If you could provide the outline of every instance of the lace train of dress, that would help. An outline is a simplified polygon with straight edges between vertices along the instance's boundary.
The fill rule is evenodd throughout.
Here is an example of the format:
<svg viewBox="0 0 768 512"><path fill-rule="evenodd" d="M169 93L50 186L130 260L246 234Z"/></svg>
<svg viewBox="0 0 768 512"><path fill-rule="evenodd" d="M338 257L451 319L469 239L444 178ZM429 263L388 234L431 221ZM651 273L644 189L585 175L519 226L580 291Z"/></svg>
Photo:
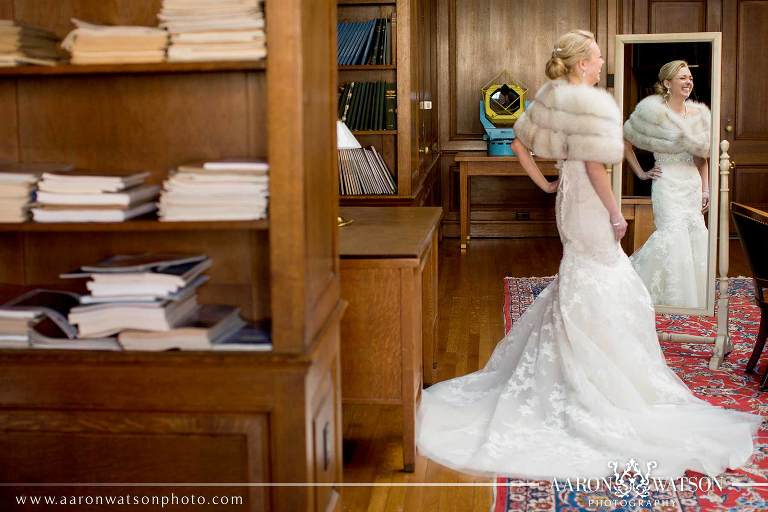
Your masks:
<svg viewBox="0 0 768 512"><path fill-rule="evenodd" d="M685 153L675 154L654 154L656 161L661 167L663 175L652 184L652 205L656 229L644 244L629 259L648 289L654 304L697 308L705 306L707 287L708 233L701 210L701 178L691 155Z"/></svg>
<svg viewBox="0 0 768 512"><path fill-rule="evenodd" d="M558 276L540 295L496 347L486 367L474 373L439 383L424 390L417 418L417 445L420 453L444 465L466 473L542 479L575 477L600 478L613 474L608 464L613 460L623 466L631 457L641 463L657 461L656 477L679 477L689 468L712 476L745 463L753 452L753 436L762 421L760 416L715 407L697 398L667 366L657 340L654 311L647 291L613 236L608 215L591 186L583 162L567 161L563 165L556 203L556 216L564 251Z"/></svg>

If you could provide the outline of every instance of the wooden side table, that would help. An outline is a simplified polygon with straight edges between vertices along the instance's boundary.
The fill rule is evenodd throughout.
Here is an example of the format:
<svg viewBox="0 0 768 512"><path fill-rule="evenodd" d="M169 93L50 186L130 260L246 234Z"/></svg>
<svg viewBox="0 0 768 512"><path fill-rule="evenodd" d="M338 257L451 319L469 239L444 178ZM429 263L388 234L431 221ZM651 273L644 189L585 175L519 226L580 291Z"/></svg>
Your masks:
<svg viewBox="0 0 768 512"><path fill-rule="evenodd" d="M456 154L455 159L460 165L460 243L461 249L466 249L470 238L470 176L528 176L517 157L501 157L489 156L484 152L460 152ZM545 176L558 176L559 172L555 167L556 160L542 160L536 159L537 164Z"/></svg>
<svg viewBox="0 0 768 512"><path fill-rule="evenodd" d="M403 454L405 471L413 471L415 462L415 414L423 382L433 383L436 353L437 311L437 236L443 209L430 207L341 207L340 215L354 222L339 231L341 297L350 303L341 325L342 404L356 403L401 405L403 410Z"/></svg>

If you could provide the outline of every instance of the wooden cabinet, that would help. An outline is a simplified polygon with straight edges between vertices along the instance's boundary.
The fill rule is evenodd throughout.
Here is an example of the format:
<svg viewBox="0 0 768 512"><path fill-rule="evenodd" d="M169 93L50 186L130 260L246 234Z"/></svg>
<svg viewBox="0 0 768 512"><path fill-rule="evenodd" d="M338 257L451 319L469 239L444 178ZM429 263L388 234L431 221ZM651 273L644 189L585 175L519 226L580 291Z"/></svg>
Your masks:
<svg viewBox="0 0 768 512"><path fill-rule="evenodd" d="M411 205L436 204L436 164L439 152L437 141L437 29L436 0L384 0L380 1L354 0L338 0L339 21L362 21L377 17L394 17L393 66L342 66L339 71L339 83L358 80L380 80L397 81L397 130L393 132L359 132L355 134L363 146L374 145L383 156L394 176L397 184L397 194L392 196L344 196L340 198L342 205Z"/></svg>
<svg viewBox="0 0 768 512"><path fill-rule="evenodd" d="M341 482L339 327L344 304L340 301L336 216L338 191L335 134L336 46L336 3L310 0L265 1L269 54L268 61L0 68L0 160L59 161L118 174L147 170L153 183L161 183L170 169L185 162L233 157L267 158L271 165L269 220L250 222L160 222L153 217L113 224L0 224L0 293L4 299L26 287L62 286L57 274L112 254L151 251L202 252L212 256L211 280L200 290L199 301L238 305L246 319L271 321L274 352L257 354L183 353L96 353L84 351L0 351L0 368L4 384L0 393L1 465L5 482ZM62 0L54 3L0 0L0 15L66 35L72 16L102 24L156 25L161 2ZM248 498L246 510L339 510L338 492L333 487L255 487L240 489Z"/></svg>
<svg viewBox="0 0 768 512"><path fill-rule="evenodd" d="M442 212L441 208L421 207L346 207L341 209L342 216L355 222L341 230L340 243L342 297L350 304L342 324L342 397L344 403L396 404L402 406L403 424L403 454L405 471L413 471L415 459L415 415L422 384L434 382L436 366L437 302L437 233Z"/></svg>

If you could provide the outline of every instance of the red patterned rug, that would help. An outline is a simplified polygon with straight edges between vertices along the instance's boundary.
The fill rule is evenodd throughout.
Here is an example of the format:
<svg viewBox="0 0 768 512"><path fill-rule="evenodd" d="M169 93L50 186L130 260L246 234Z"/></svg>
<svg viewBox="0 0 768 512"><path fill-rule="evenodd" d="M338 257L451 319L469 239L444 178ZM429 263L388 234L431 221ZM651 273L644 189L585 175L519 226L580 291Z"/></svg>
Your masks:
<svg viewBox="0 0 768 512"><path fill-rule="evenodd" d="M534 482L499 478L495 490L496 497L493 512L545 510L567 512L576 511L636 510L649 511L768 511L768 423L764 423L759 435L754 457L747 466L721 475L722 488L705 486L699 488L652 490L647 497L634 500L616 493L614 485L591 491L568 489L566 485L556 487L551 481ZM739 278L730 280L729 330L734 348L718 371L709 370L708 363L712 349L711 345L663 342L662 347L668 364L697 396L719 406L768 415L768 393L758 391L759 377L744 374L743 370L751 353L760 320L759 310L754 303L751 279ZM504 312L506 332L553 278L506 278ZM715 335L716 317L700 317L685 315L661 315L656 316L659 330L700 335ZM757 366L760 373L766 370L766 358ZM695 479L702 476L690 471L686 476Z"/></svg>

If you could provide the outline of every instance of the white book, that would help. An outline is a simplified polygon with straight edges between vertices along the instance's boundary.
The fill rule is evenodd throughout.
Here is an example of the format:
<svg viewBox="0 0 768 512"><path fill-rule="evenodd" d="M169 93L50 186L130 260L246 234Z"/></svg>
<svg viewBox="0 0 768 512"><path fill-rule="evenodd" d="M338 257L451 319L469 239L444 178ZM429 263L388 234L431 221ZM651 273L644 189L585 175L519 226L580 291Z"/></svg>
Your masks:
<svg viewBox="0 0 768 512"><path fill-rule="evenodd" d="M156 185L142 185L119 192L91 193L64 193L48 192L43 189L39 190L37 194L37 202L41 204L60 205L87 205L110 206L129 206L141 203L153 199L159 195L160 190L160 186Z"/></svg>
<svg viewBox="0 0 768 512"><path fill-rule="evenodd" d="M269 171L269 163L265 161L245 160L227 160L223 161L217 161L205 162L202 167L207 170L217 171L236 170L263 171Z"/></svg>
<svg viewBox="0 0 768 512"><path fill-rule="evenodd" d="M227 20L205 20L177 22L163 22L160 26L165 28L172 34L187 32L207 32L221 30L228 30L241 29L246 30L261 29L265 28L264 19L254 18L255 19L237 20L239 19Z"/></svg>
<svg viewBox="0 0 768 512"><path fill-rule="evenodd" d="M203 43L214 42L218 43L231 42L265 41L266 37L263 30L253 30L249 31L217 31L190 33L182 33L171 35L171 43L175 45L186 43Z"/></svg>
<svg viewBox="0 0 768 512"><path fill-rule="evenodd" d="M171 46L168 51L168 61L184 62L223 61L257 60L265 58L267 54L266 49L262 50L254 50L234 52L194 50L182 49L177 51Z"/></svg>
<svg viewBox="0 0 768 512"><path fill-rule="evenodd" d="M149 202L127 209L79 210L75 207L70 210L48 210L40 208L32 208L33 220L37 222L120 222L154 211L157 207L154 202Z"/></svg>
<svg viewBox="0 0 768 512"><path fill-rule="evenodd" d="M227 174L223 172L215 172L208 174L182 173L176 173L170 178L173 182L192 183L214 183L218 182L225 183L252 183L265 185L269 183L269 177L265 175L231 174Z"/></svg>
<svg viewBox="0 0 768 512"><path fill-rule="evenodd" d="M150 173L146 172L137 173L125 176L118 176L87 174L61 173L63 174L44 172L39 186L45 187L85 187L89 191L93 191L114 192L123 190L143 183ZM59 191L54 188L49 191Z"/></svg>
<svg viewBox="0 0 768 512"><path fill-rule="evenodd" d="M151 63L159 63L165 61L165 50L157 51L135 52L74 52L70 60L71 64L81 65L92 64L128 64Z"/></svg>
<svg viewBox="0 0 768 512"><path fill-rule="evenodd" d="M172 210L167 212L161 212L160 220L169 222L178 221L245 221L260 220L266 218L266 215L261 213L242 214L230 212L220 212L210 213L201 211L191 212L175 212Z"/></svg>

